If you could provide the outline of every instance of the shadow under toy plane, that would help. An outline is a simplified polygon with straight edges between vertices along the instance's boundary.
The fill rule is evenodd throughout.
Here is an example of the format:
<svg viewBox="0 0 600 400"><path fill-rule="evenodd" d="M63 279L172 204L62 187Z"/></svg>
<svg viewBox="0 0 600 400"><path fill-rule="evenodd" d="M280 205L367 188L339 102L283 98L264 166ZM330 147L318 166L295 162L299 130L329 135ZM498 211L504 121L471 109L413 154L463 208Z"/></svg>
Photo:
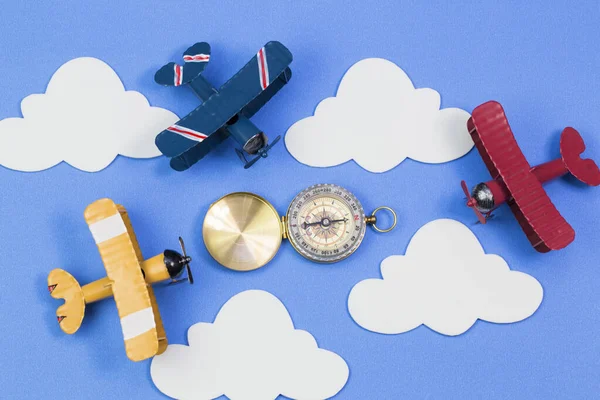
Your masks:
<svg viewBox="0 0 600 400"><path fill-rule="evenodd" d="M261 158L267 157L268 150L280 139L279 135L270 145L266 135L250 121L251 117L277 93L291 78L291 71L288 67L293 58L291 52L279 42L271 41L264 46L247 64L217 91L201 74L210 60L210 46L207 42L196 43L185 51L183 56L184 66L170 62L155 73L155 81L161 85L170 86L188 85L203 102L196 109L156 136L156 145L164 155L171 158L170 166L179 172L189 168L230 136L241 146L243 150L235 149L247 169ZM255 157L249 161L245 158L244 152Z"/></svg>

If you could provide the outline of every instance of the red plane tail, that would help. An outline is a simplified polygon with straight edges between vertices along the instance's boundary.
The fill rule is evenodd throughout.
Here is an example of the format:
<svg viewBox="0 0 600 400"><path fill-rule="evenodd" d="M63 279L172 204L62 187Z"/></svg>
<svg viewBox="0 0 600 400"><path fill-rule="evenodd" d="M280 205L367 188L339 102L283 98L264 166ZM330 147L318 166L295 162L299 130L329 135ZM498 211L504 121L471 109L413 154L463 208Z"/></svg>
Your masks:
<svg viewBox="0 0 600 400"><path fill-rule="evenodd" d="M581 156L585 149L585 144L580 134L574 128L568 127L562 131L560 142L560 150L563 162L570 173L580 181L591 186L596 186L600 185L600 170L597 164L592 159L582 159Z"/></svg>

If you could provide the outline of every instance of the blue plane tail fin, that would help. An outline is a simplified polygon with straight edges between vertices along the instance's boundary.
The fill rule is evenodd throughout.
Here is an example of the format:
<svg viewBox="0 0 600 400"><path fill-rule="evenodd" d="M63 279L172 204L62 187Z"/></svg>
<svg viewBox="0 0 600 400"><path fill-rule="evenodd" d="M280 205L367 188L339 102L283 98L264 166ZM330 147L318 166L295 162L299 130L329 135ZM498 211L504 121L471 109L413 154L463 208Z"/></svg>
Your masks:
<svg viewBox="0 0 600 400"><path fill-rule="evenodd" d="M181 86L189 83L201 75L210 59L210 45L205 42L201 42L195 44L187 49L183 55L184 65L182 66L176 63L172 62L165 65L156 72L155 77L156 83L166 86Z"/></svg>

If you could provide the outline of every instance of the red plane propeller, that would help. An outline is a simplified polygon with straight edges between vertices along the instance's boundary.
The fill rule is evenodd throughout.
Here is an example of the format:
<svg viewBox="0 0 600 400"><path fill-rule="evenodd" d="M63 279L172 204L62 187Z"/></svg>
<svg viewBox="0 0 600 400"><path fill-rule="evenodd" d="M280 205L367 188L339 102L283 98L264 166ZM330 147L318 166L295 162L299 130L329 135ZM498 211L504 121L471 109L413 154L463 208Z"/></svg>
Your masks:
<svg viewBox="0 0 600 400"><path fill-rule="evenodd" d="M468 189L466 182L464 180L462 181L461 182L461 186L468 200L467 202L467 206L473 210L477 216L478 219L480 223L485 224L487 221L485 217L476 207L476 201L471 195L471 194Z"/></svg>

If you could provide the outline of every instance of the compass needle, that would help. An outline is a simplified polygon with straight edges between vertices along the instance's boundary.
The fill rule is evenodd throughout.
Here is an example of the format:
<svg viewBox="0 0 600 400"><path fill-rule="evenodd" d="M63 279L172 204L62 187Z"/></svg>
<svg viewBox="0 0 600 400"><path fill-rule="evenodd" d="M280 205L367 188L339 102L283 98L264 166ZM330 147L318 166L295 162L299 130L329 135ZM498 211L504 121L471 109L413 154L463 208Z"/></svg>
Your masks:
<svg viewBox="0 0 600 400"><path fill-rule="evenodd" d="M316 185L305 190L297 195L288 209L288 235L294 248L307 258L314 261L323 262L334 262L346 258L355 251L362 241L366 228L364 212L360 203L352 193L343 188L336 185ZM351 215L361 215L364 217L352 220L347 217Z"/></svg>

